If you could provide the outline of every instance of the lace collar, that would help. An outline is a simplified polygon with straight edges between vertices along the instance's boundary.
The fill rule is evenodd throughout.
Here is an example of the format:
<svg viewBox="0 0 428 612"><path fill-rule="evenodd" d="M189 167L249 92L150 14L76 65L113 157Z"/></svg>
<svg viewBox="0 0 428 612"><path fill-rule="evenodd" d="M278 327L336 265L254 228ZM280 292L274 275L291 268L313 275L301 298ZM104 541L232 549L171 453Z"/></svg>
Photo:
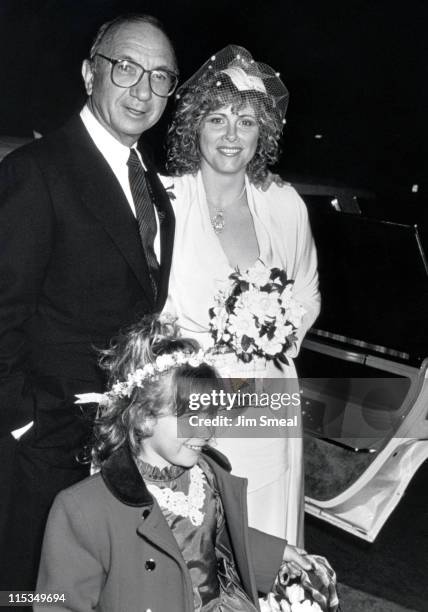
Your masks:
<svg viewBox="0 0 428 612"><path fill-rule="evenodd" d="M156 499L160 507L164 510L168 510L178 516L187 517L193 525L198 526L202 524L205 513L202 510L205 498L205 492L204 487L205 479L203 471L198 465L194 465L191 469L187 469L180 466L171 465L161 469L157 466L153 466L137 458L136 461L137 466L143 478L148 481L146 484L148 490ZM170 482L177 479L187 471L190 477L188 493L179 490L175 491L167 486L161 486L161 483Z"/></svg>
<svg viewBox="0 0 428 612"><path fill-rule="evenodd" d="M162 510L167 510L178 516L187 517L194 526L199 526L202 524L205 514L202 510L206 496L204 487L205 479L202 469L197 464L189 470L190 478L190 482L187 496L182 490L174 491L169 487L160 487L158 484L148 483L147 488L151 494L155 497Z"/></svg>

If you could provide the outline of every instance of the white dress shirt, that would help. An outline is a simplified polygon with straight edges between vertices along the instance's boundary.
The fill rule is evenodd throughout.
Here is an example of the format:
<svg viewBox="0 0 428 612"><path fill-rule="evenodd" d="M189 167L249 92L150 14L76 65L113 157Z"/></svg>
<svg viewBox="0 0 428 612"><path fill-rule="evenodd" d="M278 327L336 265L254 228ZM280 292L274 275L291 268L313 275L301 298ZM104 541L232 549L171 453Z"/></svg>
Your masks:
<svg viewBox="0 0 428 612"><path fill-rule="evenodd" d="M85 105L80 113L80 117L94 143L103 156L106 160L120 184L129 204L134 216L136 217L136 212L129 181L128 168L127 164L130 152L130 148L124 145L105 129L103 125L97 120L87 105ZM157 229L154 244L154 251L159 262L160 260L160 250L159 221L156 207L154 207L156 219ZM132 148L135 150L145 171L147 170L135 143Z"/></svg>

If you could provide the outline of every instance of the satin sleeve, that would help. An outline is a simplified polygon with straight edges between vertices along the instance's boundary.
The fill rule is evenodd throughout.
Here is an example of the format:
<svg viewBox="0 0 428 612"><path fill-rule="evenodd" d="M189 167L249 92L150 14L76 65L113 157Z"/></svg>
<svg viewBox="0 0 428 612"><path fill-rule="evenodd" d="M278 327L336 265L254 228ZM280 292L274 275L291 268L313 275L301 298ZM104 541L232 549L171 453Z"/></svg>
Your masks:
<svg viewBox="0 0 428 612"><path fill-rule="evenodd" d="M306 311L301 325L297 332L297 342L295 348L291 357L295 357L299 352L301 343L309 328L312 326L319 314L321 303L319 290L318 269L318 262L316 248L313 238L306 207L302 199L295 193L298 203L297 207L299 220L298 225L298 238L296 248L297 255L296 264L296 274L294 287L295 297L302 304Z"/></svg>
<svg viewBox="0 0 428 612"><path fill-rule="evenodd" d="M270 210L272 239L276 256L286 270L289 277L294 280L294 298L303 305L306 312L297 333L297 341L294 347L287 352L290 357L297 356L303 338L318 316L321 304L319 289L317 252L310 225L307 209L305 203L293 187L287 185L282 187L273 186L269 191L267 204Z"/></svg>

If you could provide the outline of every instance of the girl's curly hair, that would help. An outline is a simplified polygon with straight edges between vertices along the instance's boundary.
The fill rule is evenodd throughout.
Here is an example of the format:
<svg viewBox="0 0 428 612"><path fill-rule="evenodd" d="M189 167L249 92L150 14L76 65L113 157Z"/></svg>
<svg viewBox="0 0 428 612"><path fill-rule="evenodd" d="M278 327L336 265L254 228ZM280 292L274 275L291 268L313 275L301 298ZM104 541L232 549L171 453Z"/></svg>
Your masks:
<svg viewBox="0 0 428 612"><path fill-rule="evenodd" d="M199 143L201 127L206 116L222 107L232 105L233 110L237 111L249 104L254 110L259 124L259 136L257 148L254 156L247 166L247 173L250 179L254 184L259 185L263 183L268 173L268 166L274 165L278 161L279 153L279 141L283 127L278 120L273 112L271 99L262 93L255 91L249 91L241 92L235 87L228 75L216 73L212 74L208 73L197 82L186 90L179 99L172 122L168 131L167 150L167 168L170 173L176 176L181 176L188 173L195 175L200 167L201 157Z"/></svg>
<svg viewBox="0 0 428 612"><path fill-rule="evenodd" d="M96 418L93 431L92 458L94 465L99 467L111 454L128 442L134 457L139 453L142 440L151 435L159 414L166 412L180 416L188 411L189 394L197 392L206 392L208 384L212 390L219 380L214 369L205 363L195 368L186 364L160 374L156 380L145 380L143 388L135 387L130 397L112 397L108 405L104 406ZM153 363L159 355L180 351L190 354L197 353L200 347L194 339L179 337L178 327L173 322L165 322L158 316L149 315L117 337L109 349L101 353L100 366L109 372L108 390L119 380L124 381L128 375L148 363Z"/></svg>

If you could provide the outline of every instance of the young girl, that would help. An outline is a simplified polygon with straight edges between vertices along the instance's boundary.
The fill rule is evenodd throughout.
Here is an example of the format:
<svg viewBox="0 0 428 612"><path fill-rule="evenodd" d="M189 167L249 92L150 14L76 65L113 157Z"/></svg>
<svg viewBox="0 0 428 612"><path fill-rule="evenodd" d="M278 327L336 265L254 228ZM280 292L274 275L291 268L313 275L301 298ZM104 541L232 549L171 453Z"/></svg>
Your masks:
<svg viewBox="0 0 428 612"><path fill-rule="evenodd" d="M93 462L100 472L60 493L53 504L46 529L37 588L38 593L54 592L60 596L50 610L121 612L221 612L255 611L259 609L258 592L269 593L283 558L297 569L309 570L312 564L304 554L281 539L247 528L246 481L228 474L228 460L207 445L211 434L207 429L182 438L177 437L177 422L187 420L189 393L208 392L219 386L216 375L193 340L178 337L175 325L147 318L117 341L102 361L110 373L109 391L98 399L100 406L94 432Z"/></svg>

